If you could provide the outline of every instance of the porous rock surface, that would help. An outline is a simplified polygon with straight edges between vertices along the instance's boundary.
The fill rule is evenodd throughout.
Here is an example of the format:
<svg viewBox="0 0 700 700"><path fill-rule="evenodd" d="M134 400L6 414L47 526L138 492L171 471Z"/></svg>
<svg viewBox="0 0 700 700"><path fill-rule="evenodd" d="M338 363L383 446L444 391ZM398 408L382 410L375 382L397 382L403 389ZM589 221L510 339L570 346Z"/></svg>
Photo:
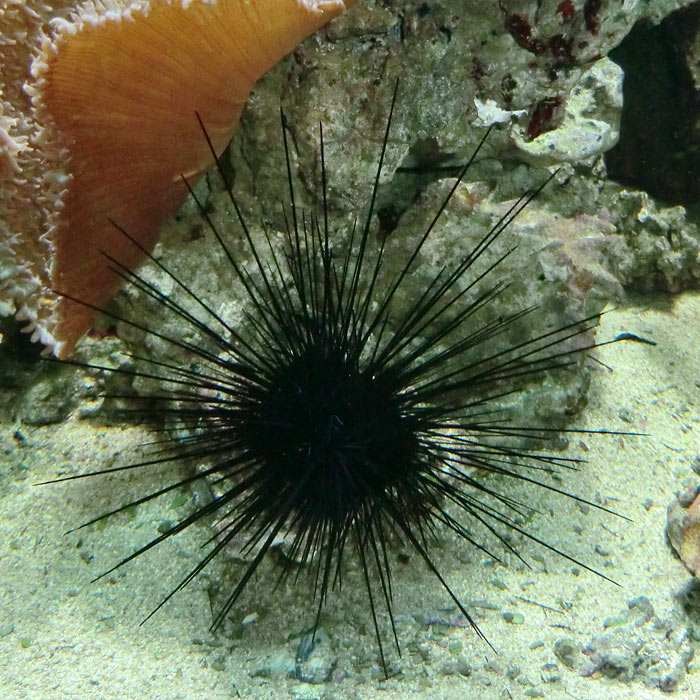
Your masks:
<svg viewBox="0 0 700 700"><path fill-rule="evenodd" d="M583 656L578 666L579 673L584 676L599 674L605 677L625 682L640 681L646 686L668 692L675 691L685 676L694 654L687 630L678 620L672 621L658 618L649 599L642 597L628 602L628 609L606 621L607 631L593 638L583 649Z"/></svg>
<svg viewBox="0 0 700 700"><path fill-rule="evenodd" d="M447 190L445 175L455 176L491 123L497 125L420 260L421 267L402 291L409 300L441 266L468 249L513 201L559 168L554 180L503 237L503 247L519 247L499 268L495 278L518 281L499 300L497 311L507 313L535 303L542 311L533 317L542 328L560 326L623 300L625 287L678 291L700 281L700 232L682 206L671 206L607 180L603 154L617 142L623 101L623 71L605 56L641 21L654 24L688 2L625 2L622 10L618 3L448 0L439 3L372 0L360 3L307 41L261 80L253 92L225 163L236 193L254 231L260 218L273 230L283 229L282 203L288 199L278 104L281 100L288 129L297 196L304 205L317 206L320 198L319 122L323 122L329 211L336 242L365 214L395 82L401 78L374 221L380 236L389 236L388 267L399 264ZM191 202L165 232L158 254L201 295L223 301L219 312L234 320L241 311L241 298L231 291L231 273ZM539 411L542 416L575 413L585 401L585 374L570 373L560 394ZM177 322L167 320L159 307L129 291L117 297L118 306L149 320L166 332L183 333ZM234 213L214 174L198 190L220 222L231 221ZM133 330L120 325L119 334L132 342L145 342L156 356L171 352L155 338L139 339ZM151 266L145 274L167 292L180 293L172 282ZM234 225L232 251L245 264L252 260Z"/></svg>

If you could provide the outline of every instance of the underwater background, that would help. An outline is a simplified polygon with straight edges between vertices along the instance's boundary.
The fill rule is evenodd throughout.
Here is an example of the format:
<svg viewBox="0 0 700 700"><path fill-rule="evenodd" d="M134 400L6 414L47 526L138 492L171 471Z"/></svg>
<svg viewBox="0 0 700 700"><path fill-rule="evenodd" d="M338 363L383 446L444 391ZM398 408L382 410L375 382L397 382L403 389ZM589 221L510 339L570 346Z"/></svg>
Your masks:
<svg viewBox="0 0 700 700"><path fill-rule="evenodd" d="M342 232L367 205L395 80L401 78L395 116L379 193L377 225L401 259L489 125L497 125L424 250L408 300L448 261L467 252L514 199L558 169L553 181L508 229L503 247L518 246L498 273L512 285L492 310L496 317L533 304L545 328L605 310L596 338L600 343L626 333L657 343L617 343L593 351L595 359L524 391L515 414L542 425L565 417L568 428L638 432L635 436L574 435L558 441L564 456L586 459L580 472L563 475L561 487L622 514L628 521L538 490L526 491L536 510L527 529L616 581L616 586L516 535L512 543L531 566L510 557L503 565L444 532L431 553L496 651L480 640L425 570L409 557L394 568L394 613L403 654L392 653L392 678L383 678L359 572L351 563L341 591L330 595L314 645L309 638L316 609L304 584L276 586L276 562L270 557L219 633L208 632L213 612L242 563L227 555L141 627L142 621L196 561L212 528L204 522L96 583L89 581L187 513L194 495L184 490L70 535L64 531L152 490L167 470L39 487L36 482L118 465L154 437L143 428L117 423L99 393L121 388L114 379L67 366L47 366L9 321L3 322L0 452L0 647L5 661L0 677L2 698L377 698L621 698L700 697L695 651L700 643L700 588L695 579L700 461L700 230L699 2L535 2L531 0L413 2L363 1L302 44L257 84L226 156L234 188L249 220L282 228L279 203L286 181L279 122L280 101L289 125L299 198L310 206L318 200L318 123L323 121L331 219ZM241 314L241 297L231 294L230 271L205 230L196 207L190 200L165 227L155 255L204 297L221 301L222 314ZM168 359L171 348L129 326L100 321L78 348L78 360L120 368L124 351ZM175 334L183 332L150 300L128 288L116 295L109 308ZM220 222L232 216L220 184L208 176L195 189ZM179 292L152 263L141 274L175 298Z"/></svg>

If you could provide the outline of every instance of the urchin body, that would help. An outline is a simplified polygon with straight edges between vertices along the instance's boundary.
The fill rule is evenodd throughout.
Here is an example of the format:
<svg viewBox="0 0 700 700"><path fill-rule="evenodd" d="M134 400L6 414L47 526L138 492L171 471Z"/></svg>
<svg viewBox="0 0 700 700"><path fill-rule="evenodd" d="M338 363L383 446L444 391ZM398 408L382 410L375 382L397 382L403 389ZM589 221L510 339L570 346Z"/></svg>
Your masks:
<svg viewBox="0 0 700 700"><path fill-rule="evenodd" d="M268 510L274 513L283 494L298 489L296 510L308 512L312 519L337 527L343 527L389 488L410 489L401 479L424 467L420 454L419 421L409 416L400 396L400 388L389 378L364 370L356 357L322 337L308 339L312 347L303 348L303 354L283 363L241 407L230 415L236 431L241 434L247 450L264 464Z"/></svg>
<svg viewBox="0 0 700 700"><path fill-rule="evenodd" d="M254 554L211 625L220 626L280 533L289 534L292 558L308 564L318 602L316 625L329 590L342 578L342 562L350 550L360 563L382 663L386 670L377 613L381 600L393 629L390 558L386 544L392 535L417 552L476 631L480 633L465 607L434 564L429 550L436 527L444 527L485 552L499 546L519 556L507 540L513 531L547 546L516 523L528 507L499 491L482 475L489 474L544 488L582 501L545 480L549 474L576 466L577 461L521 450L521 437L543 442L554 429L512 424L498 407L499 399L516 393L526 378L567 367L592 346L570 342L592 331L597 315L553 330L536 332L516 343L506 341L507 331L533 311L530 307L480 324L479 312L498 297L507 284L498 279L484 285L511 250L474 273L474 266L534 194L520 198L464 258L441 270L415 298L399 300L423 247L467 169L469 162L402 267L387 281L381 273L388 241L373 242L373 209L391 122L389 117L369 211L362 226L352 230L342 251L333 250L326 206L326 176L321 133L322 213L297 215L284 127L290 189L285 248L277 250L268 231L266 258L253 239L231 190L231 202L254 264L250 270L240 265L203 205L198 206L244 291L246 309L241 324L231 324L151 255L151 260L183 290L205 321L110 256L112 269L186 325L202 342L192 342L117 315L112 316L197 359L190 367L142 358L144 369L108 370L160 382L169 389L131 398L148 406L130 414L169 421L186 431L161 441L155 458L102 472L136 468L182 459L201 465L198 473L168 484L130 504L95 518L94 522L204 477L217 481L219 491L208 502L112 568L110 572L207 516L218 516L212 548L156 609L193 579L225 548L243 538L243 550ZM141 248L128 231L121 233Z"/></svg>

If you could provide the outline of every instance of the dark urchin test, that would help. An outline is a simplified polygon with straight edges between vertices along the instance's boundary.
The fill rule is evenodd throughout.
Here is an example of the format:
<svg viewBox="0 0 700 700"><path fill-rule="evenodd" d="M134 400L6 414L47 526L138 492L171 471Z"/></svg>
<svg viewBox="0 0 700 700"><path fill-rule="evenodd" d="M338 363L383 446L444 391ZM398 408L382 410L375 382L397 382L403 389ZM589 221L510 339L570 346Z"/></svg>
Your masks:
<svg viewBox="0 0 700 700"><path fill-rule="evenodd" d="M554 485L549 478L564 469L576 469L577 460L522 449L522 440L545 442L555 429L513 424L499 407L501 399L516 394L530 377L565 369L598 344L570 344L596 327L598 315L553 330L537 331L513 344L504 334L523 318L538 322L532 306L485 323L478 313L501 294L508 284L496 278L499 265L513 250L488 262L478 275L473 269L536 193L526 193L502 216L463 260L439 271L415 298L399 302L425 243L476 155L468 162L400 270L387 279L381 270L392 239L373 240L373 215L396 96L394 92L368 213L348 234L343 251L334 249L328 220L326 172L321 130L321 215L298 210L295 202L286 132L283 125L290 203L285 212L287 242L281 252L266 231L266 251L256 245L231 189L227 188L242 236L254 262L250 270L238 263L228 237L191 193L244 292L244 318L236 325L222 317L211 302L192 291L185 281L143 251L184 293L192 308L171 299L143 277L109 257L110 264L130 284L179 319L199 340L194 343L107 311L107 315L155 337L197 360L185 366L139 356L137 369L91 368L161 382L164 389L129 397L138 407L127 411L128 416L164 422L178 429L164 434L147 460L68 478L79 478L183 460L198 467L197 473L162 484L157 490L83 524L81 528L205 478L218 484L213 498L97 578L103 577L203 518L218 518L208 552L151 614L190 582L222 551L242 541L250 560L213 619L212 629L219 628L275 541L285 533L289 547L279 578L298 577L297 562L312 582L316 604L314 631L329 593L341 583L346 557L357 558L383 669L387 669L380 616L386 612L396 648L401 651L392 608L392 541L399 541L418 555L477 633L483 636L448 580L455 573L439 571L430 552L438 530L446 530L500 561L496 548L520 556L508 539L514 532L592 571L587 565L527 532L521 518L532 509L498 489L496 477L546 489L605 510Z"/></svg>

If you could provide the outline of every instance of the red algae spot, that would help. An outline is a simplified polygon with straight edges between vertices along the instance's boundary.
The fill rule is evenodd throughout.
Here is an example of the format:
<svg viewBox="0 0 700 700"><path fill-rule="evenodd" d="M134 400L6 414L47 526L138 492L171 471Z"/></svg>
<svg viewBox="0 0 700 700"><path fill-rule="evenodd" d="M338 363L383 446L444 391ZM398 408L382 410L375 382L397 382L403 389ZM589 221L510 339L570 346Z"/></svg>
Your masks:
<svg viewBox="0 0 700 700"><path fill-rule="evenodd" d="M533 36L532 27L527 19L518 14L514 13L507 16L506 21L506 28L518 45L536 55L542 55L546 50L546 44Z"/></svg>
<svg viewBox="0 0 700 700"><path fill-rule="evenodd" d="M474 57L472 61L471 77L477 82L479 82L483 79L486 74L486 69L483 63L478 58Z"/></svg>
<svg viewBox="0 0 700 700"><path fill-rule="evenodd" d="M600 27L600 19L599 14L603 0L586 0L583 10L586 29L592 34L596 35Z"/></svg>
<svg viewBox="0 0 700 700"><path fill-rule="evenodd" d="M572 52L573 44L573 39L568 38L561 34L559 34L550 38L546 44L553 57L557 65L572 65L576 62Z"/></svg>
<svg viewBox="0 0 700 700"><path fill-rule="evenodd" d="M562 34L557 34L545 39L540 38L536 36L536 31L528 20L521 15L514 13L507 16L505 24L506 28L518 45L537 56L551 55L553 67L576 65L576 59L572 53L573 45L573 39Z"/></svg>
<svg viewBox="0 0 700 700"><path fill-rule="evenodd" d="M560 109L564 102L561 96L542 99L536 106L527 127L527 135L529 141L544 133L553 130L557 126L560 113Z"/></svg>
<svg viewBox="0 0 700 700"><path fill-rule="evenodd" d="M566 23L570 21L573 17L575 13L575 9L571 0L564 0L560 2L556 9L557 13L560 15L562 23Z"/></svg>

